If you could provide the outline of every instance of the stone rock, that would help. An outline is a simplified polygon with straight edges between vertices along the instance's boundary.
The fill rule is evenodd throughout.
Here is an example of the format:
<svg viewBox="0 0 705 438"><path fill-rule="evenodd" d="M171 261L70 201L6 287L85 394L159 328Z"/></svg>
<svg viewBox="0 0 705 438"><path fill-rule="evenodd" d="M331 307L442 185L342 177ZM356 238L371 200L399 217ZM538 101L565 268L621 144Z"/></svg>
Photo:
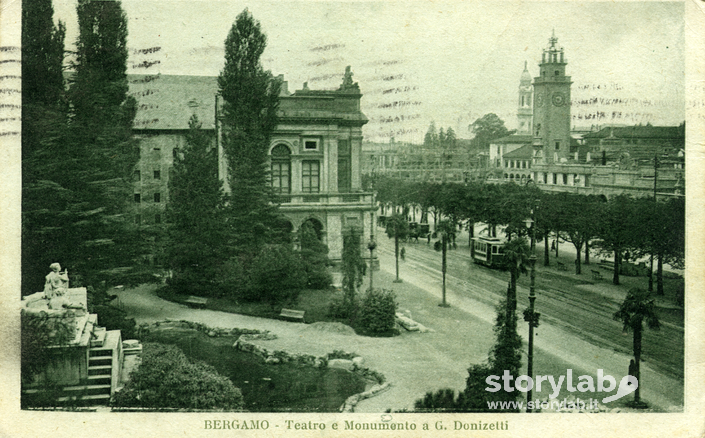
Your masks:
<svg viewBox="0 0 705 438"><path fill-rule="evenodd" d="M211 330L207 333L209 337L213 337L217 336L217 333L213 330Z"/></svg>
<svg viewBox="0 0 705 438"><path fill-rule="evenodd" d="M332 359L328 361L328 367L331 368L336 368L351 371L353 370L353 362L352 360L342 359Z"/></svg>
<svg viewBox="0 0 705 438"><path fill-rule="evenodd" d="M314 361L313 366L316 368L320 368L324 366L325 366L325 362L320 358L316 358Z"/></svg>
<svg viewBox="0 0 705 438"><path fill-rule="evenodd" d="M358 357L354 357L352 360L353 364L356 368L362 368L362 367L364 363L364 358L359 356Z"/></svg>
<svg viewBox="0 0 705 438"><path fill-rule="evenodd" d="M280 359L272 356L270 356L266 358L265 363L268 364L276 364L280 363Z"/></svg>

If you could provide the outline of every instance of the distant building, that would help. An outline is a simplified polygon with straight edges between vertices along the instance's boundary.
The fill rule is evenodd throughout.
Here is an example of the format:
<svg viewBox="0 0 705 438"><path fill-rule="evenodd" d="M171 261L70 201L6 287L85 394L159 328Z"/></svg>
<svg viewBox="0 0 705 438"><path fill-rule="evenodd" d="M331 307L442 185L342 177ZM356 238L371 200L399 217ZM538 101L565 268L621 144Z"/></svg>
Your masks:
<svg viewBox="0 0 705 438"><path fill-rule="evenodd" d="M372 211L372 193L362 191L361 175L362 155L362 127L368 120L360 110L361 93L357 83L352 83L352 73L347 69L340 89L333 91L309 90L305 83L303 89L290 94L285 85L280 96L279 123L271 139L269 150L272 188L278 193L281 204L280 211L288 219L291 231L296 232L305 221L310 221L330 250L329 258L339 260L342 252L342 230L353 225L367 235ZM134 125L135 137L140 140L141 159L135 169L134 184L135 221L146 226L159 225L163 220L164 209L169 199L168 180L174 157L184 145L190 117L196 113L204 130L212 133L214 147L218 147L216 131L216 113L219 109L217 77L156 75L152 76L129 76L130 93L138 99L138 111ZM227 187L227 164L221 149L218 172Z"/></svg>
<svg viewBox="0 0 705 438"><path fill-rule="evenodd" d="M532 176L531 166L533 154L533 147L529 144L525 144L524 146L503 155L503 177L505 181L513 182L524 185Z"/></svg>
<svg viewBox="0 0 705 438"><path fill-rule="evenodd" d="M592 129L572 132L570 128L570 107L571 77L566 75L567 58L554 33L549 40L549 46L543 51L539 75L533 79L533 123L530 142L523 136L516 135L497 140L490 147L491 158L495 164L500 163L503 167L503 180L522 184L529 176L542 190L602 195L606 197L622 194L641 196L678 196L684 194L684 161L685 133L684 124L678 127L636 126L604 127L596 131ZM531 170L527 176L523 166L529 152L527 144L531 144L531 162L527 164Z"/></svg>

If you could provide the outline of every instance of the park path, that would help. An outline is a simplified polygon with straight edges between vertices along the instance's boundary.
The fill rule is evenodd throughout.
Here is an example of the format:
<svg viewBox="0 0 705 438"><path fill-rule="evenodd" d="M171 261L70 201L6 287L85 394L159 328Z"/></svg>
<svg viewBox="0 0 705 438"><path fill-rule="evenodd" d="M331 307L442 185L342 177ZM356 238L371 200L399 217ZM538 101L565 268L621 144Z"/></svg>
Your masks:
<svg viewBox="0 0 705 438"><path fill-rule="evenodd" d="M387 239L381 238L379 255L382 269L374 275L375 287L394 290L400 309L410 311L412 318L433 330L427 333L405 332L395 338L373 338L320 330L312 325L192 308L161 299L154 292L154 285L118 291L118 305L139 323L170 319L194 321L214 327L268 330L277 335L277 339L253 341L269 349L317 355L323 355L338 349L356 353L365 359L364 365L385 375L391 386L388 390L358 404L355 411L377 413L412 408L414 402L428 392L443 388L464 389L468 366L486 361L488 352L494 341L492 329L495 311L493 305L464 295L451 284L448 291L451 308L440 308L440 274L427 266L417 266L409 260L402 263L403 283L394 283L394 263ZM540 328L536 343L535 369L546 374L565 375L567 368L573 369L575 380L582 374L594 375L599 367L619 380L625 373L630 356L591 343L544 321ZM644 364L642 368L642 379L649 383L643 387L642 396L660 411L682 411L683 382L660 375ZM563 391L559 397L571 395ZM541 395L545 399L548 394L545 390Z"/></svg>
<svg viewBox="0 0 705 438"><path fill-rule="evenodd" d="M493 339L491 326L481 319L469 317L458 309L440 309L435 299L419 288L405 284L403 295L399 300L404 308L420 309L427 308L424 319L448 319L447 326L434 327L434 331L426 333L408 332L393 338L374 338L320 330L311 325L241 315L209 310L195 309L159 298L154 292L155 286L143 286L133 289L119 291L117 304L139 323L162 321L166 319L186 320L202 323L211 327L244 328L267 330L277 335L277 339L252 341L269 349L317 355L324 355L338 349L356 353L365 359L364 366L384 374L391 386L388 390L358 404L355 412L383 412L389 409L411 409L415 400L423 396L426 392L448 387L458 390L464 388L469 364L484 361ZM375 278L375 286L391 289L393 277L384 272L377 272ZM471 338L458 337L458 333L474 333ZM411 302L417 303L411 307L403 305Z"/></svg>

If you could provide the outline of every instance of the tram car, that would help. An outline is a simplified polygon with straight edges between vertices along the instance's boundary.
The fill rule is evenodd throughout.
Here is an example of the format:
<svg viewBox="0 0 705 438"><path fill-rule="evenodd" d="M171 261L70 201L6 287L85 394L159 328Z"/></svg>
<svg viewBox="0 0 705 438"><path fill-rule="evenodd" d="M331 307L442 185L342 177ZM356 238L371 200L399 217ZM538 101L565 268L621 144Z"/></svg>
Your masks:
<svg viewBox="0 0 705 438"><path fill-rule="evenodd" d="M506 241L500 238L484 236L473 237L473 244L471 248L471 255L474 262L480 264L493 268L502 268L504 257L504 248Z"/></svg>

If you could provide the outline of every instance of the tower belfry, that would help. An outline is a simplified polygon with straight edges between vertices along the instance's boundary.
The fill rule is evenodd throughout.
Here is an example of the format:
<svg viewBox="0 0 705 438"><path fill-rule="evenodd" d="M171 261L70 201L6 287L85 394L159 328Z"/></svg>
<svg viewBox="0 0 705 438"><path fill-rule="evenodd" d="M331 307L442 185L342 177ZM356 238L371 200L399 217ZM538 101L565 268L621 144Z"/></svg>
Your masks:
<svg viewBox="0 0 705 438"><path fill-rule="evenodd" d="M530 135L532 130L532 117L533 113L532 106L532 79L527 67L527 62L525 61L524 69L521 75L519 90L518 113L517 111L518 122L518 126L517 134Z"/></svg>
<svg viewBox="0 0 705 438"><path fill-rule="evenodd" d="M542 163L561 162L567 160L570 155L570 97L571 77L564 74L567 63L563 48L558 46L554 30L550 38L548 47L543 50L539 76L534 78L533 136L533 144L536 158Z"/></svg>

